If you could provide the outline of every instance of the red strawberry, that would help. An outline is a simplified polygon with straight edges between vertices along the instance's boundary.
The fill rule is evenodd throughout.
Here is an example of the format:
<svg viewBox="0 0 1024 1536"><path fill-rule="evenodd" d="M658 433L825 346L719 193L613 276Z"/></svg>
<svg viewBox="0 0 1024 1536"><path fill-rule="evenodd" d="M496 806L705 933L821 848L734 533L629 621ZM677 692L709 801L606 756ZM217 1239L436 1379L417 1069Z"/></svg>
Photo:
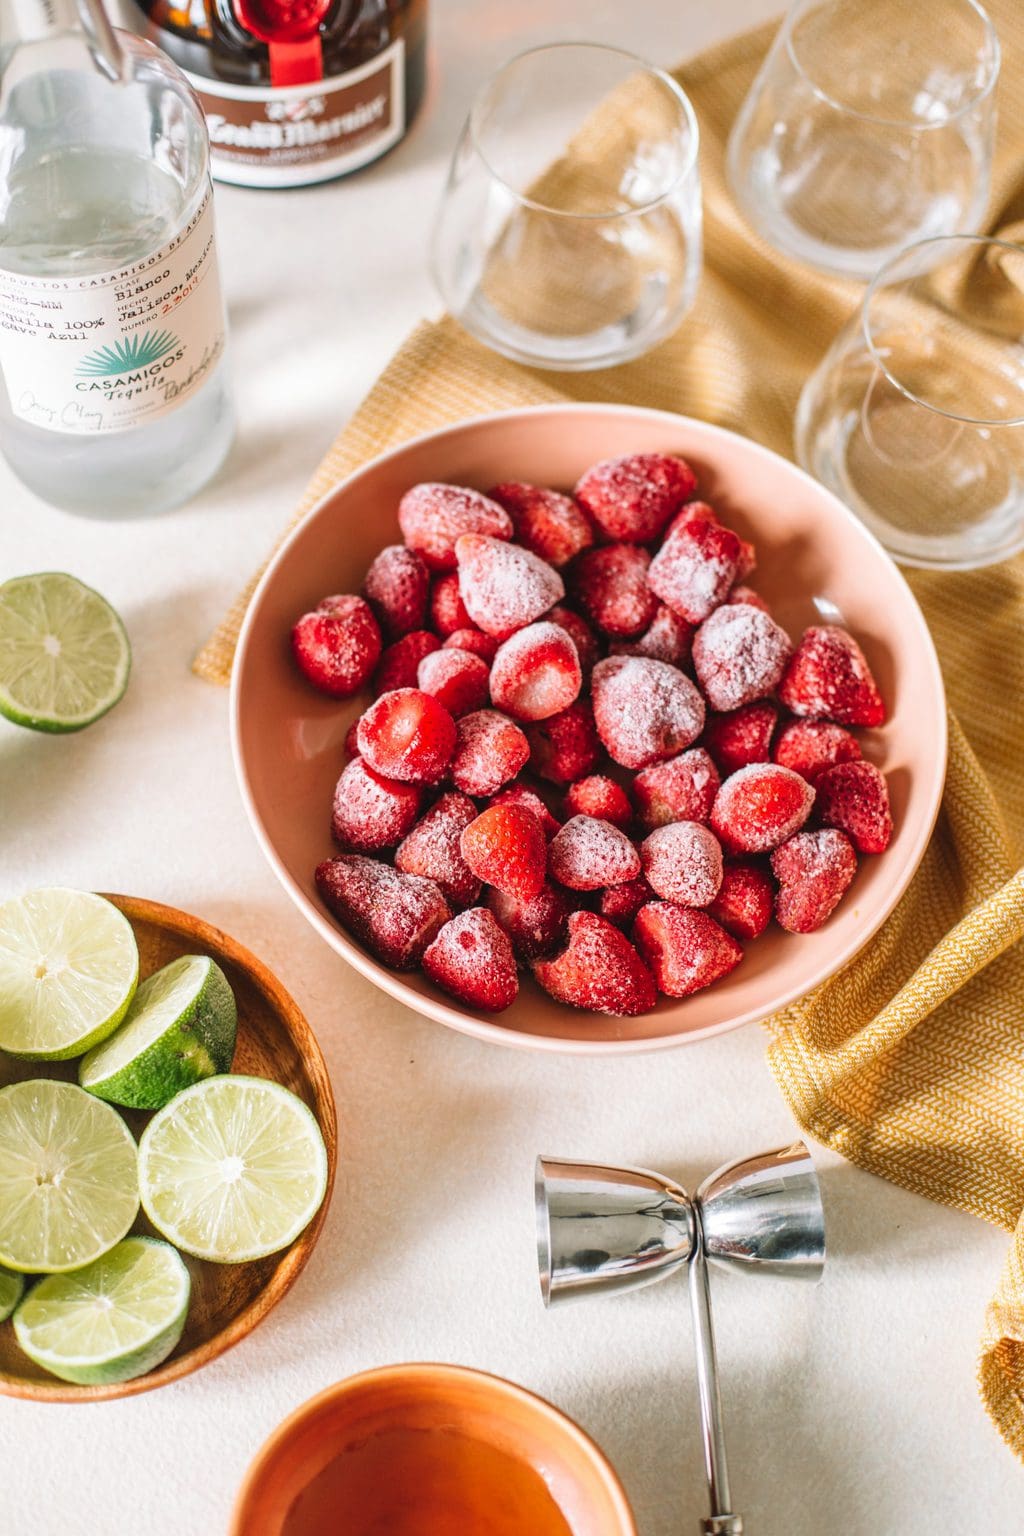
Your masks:
<svg viewBox="0 0 1024 1536"><path fill-rule="evenodd" d="M659 603L646 582L651 561L648 553L632 544L617 543L586 551L574 562L569 574L570 587L575 598L592 624L604 634L613 637L630 638L646 630L654 618Z"/></svg>
<svg viewBox="0 0 1024 1536"><path fill-rule="evenodd" d="M702 746L685 752L669 761L652 765L638 774L631 785L639 819L645 828L650 829L677 821L707 822L721 782L719 774L708 752Z"/></svg>
<svg viewBox="0 0 1024 1536"><path fill-rule="evenodd" d="M461 834L478 814L476 806L469 797L459 793L448 793L441 796L401 842L395 854L395 867L402 872L430 879L436 883L452 907L465 907L476 901L480 892L480 883L462 857L460 845Z"/></svg>
<svg viewBox="0 0 1024 1536"><path fill-rule="evenodd" d="M482 707L487 703L489 690L489 673L487 664L478 656L466 651L445 647L423 658L418 668L418 685L420 689L434 697L456 718Z"/></svg>
<svg viewBox="0 0 1024 1536"><path fill-rule="evenodd" d="M578 780L570 786L566 793L565 802L568 814L593 817L610 823L621 829L627 829L633 821L633 810L629 797L621 785L605 775L593 775Z"/></svg>
<svg viewBox="0 0 1024 1536"><path fill-rule="evenodd" d="M654 894L645 879L641 876L636 879L608 888L601 892L599 903L600 915L623 930L628 929L641 908L654 899Z"/></svg>
<svg viewBox="0 0 1024 1536"><path fill-rule="evenodd" d="M754 607L770 616L770 608L764 598L751 587L744 585L736 585L732 590L726 600L727 604L735 605L746 604Z"/></svg>
<svg viewBox="0 0 1024 1536"><path fill-rule="evenodd" d="M614 1016L634 1016L650 1011L656 1003L655 983L637 952L620 931L605 919L587 911L575 911L568 918L568 940L565 948L552 958L534 961L533 971L537 981L554 998L571 1006Z"/></svg>
<svg viewBox="0 0 1024 1536"><path fill-rule="evenodd" d="M517 720L537 720L547 718L564 710L578 697L582 684L582 674L575 646L567 632L551 622L536 622L520 630L501 645L495 657L490 676L491 699L495 705Z"/></svg>
<svg viewBox="0 0 1024 1536"><path fill-rule="evenodd" d="M700 908L708 906L717 894L722 881L723 865L721 846L709 828L694 822L677 822L655 829L642 843L640 851L644 876L653 890L664 899L684 906Z"/></svg>
<svg viewBox="0 0 1024 1536"><path fill-rule="evenodd" d="M562 567L577 554L593 544L593 531L587 517L572 499L555 491L519 482L505 482L493 488L489 495L510 514L515 530L514 538L522 545L555 567Z"/></svg>
<svg viewBox="0 0 1024 1536"><path fill-rule="evenodd" d="M520 805L506 804L488 807L462 832L460 845L463 858L477 877L505 893L527 901L537 896L544 884L547 864L547 846L542 825L534 814Z"/></svg>
<svg viewBox="0 0 1024 1536"><path fill-rule="evenodd" d="M586 621L572 610L562 604L556 604L546 615L547 620L565 630L575 645L584 679L588 679L593 667L600 658L600 649L597 638Z"/></svg>
<svg viewBox="0 0 1024 1536"><path fill-rule="evenodd" d="M383 651L373 682L374 691L377 696L398 689L417 687L418 665L423 657L440 649L440 643L435 635L425 630L416 630L406 634Z"/></svg>
<svg viewBox="0 0 1024 1536"><path fill-rule="evenodd" d="M459 914L444 925L423 956L423 970L430 980L469 1007L498 1013L510 1006L518 994L518 977L511 942L488 909L478 907Z"/></svg>
<svg viewBox="0 0 1024 1536"><path fill-rule="evenodd" d="M357 738L359 721L361 717L357 715L353 719L348 728L344 741L344 752L350 759L359 756Z"/></svg>
<svg viewBox="0 0 1024 1536"><path fill-rule="evenodd" d="M700 624L724 601L737 576L742 551L741 542L733 532L714 522L692 521L673 533L664 543L652 562L648 574L648 583L653 592L676 613L691 623Z"/></svg>
<svg viewBox="0 0 1024 1536"><path fill-rule="evenodd" d="M357 733L358 747L369 767L382 776L406 782L436 783L443 775L456 747L456 726L451 714L432 696L418 689L402 688L381 695L362 716Z"/></svg>
<svg viewBox="0 0 1024 1536"><path fill-rule="evenodd" d="M860 760L861 750L856 738L841 726L826 721L808 721L796 719L789 722L780 730L771 755L774 761L799 773L812 783L821 771L837 763Z"/></svg>
<svg viewBox="0 0 1024 1536"><path fill-rule="evenodd" d="M780 884L775 903L775 916L781 926L792 933L809 933L820 927L828 918L853 880L857 865L856 855L847 837L839 830L827 828L798 834L775 850L772 856L772 868Z"/></svg>
<svg viewBox="0 0 1024 1536"><path fill-rule="evenodd" d="M578 699L564 711L544 721L531 724L528 728L531 767L540 777L555 783L566 784L586 775L594 768L600 757L600 747L590 704Z"/></svg>
<svg viewBox="0 0 1024 1536"><path fill-rule="evenodd" d="M381 550L368 569L363 585L363 594L388 634L395 638L424 625L429 587L429 574L426 566L418 554L404 545L390 545Z"/></svg>
<svg viewBox="0 0 1024 1536"><path fill-rule="evenodd" d="M751 763L771 761L771 739L778 717L778 708L767 700L747 704L733 711L708 716L703 740L721 772L728 775Z"/></svg>
<svg viewBox="0 0 1024 1536"><path fill-rule="evenodd" d="M530 756L529 743L519 727L496 710L482 709L463 716L457 721L457 741L450 767L451 777L457 788L467 794L482 797L492 795L515 778Z"/></svg>
<svg viewBox="0 0 1024 1536"><path fill-rule="evenodd" d="M410 831L419 813L423 790L417 785L398 782L377 776L357 757L346 766L339 779L334 793L332 827L334 837L344 848L358 852L368 852L395 845Z"/></svg>
<svg viewBox="0 0 1024 1536"><path fill-rule="evenodd" d="M695 492L697 481L692 469L682 459L658 453L642 453L603 461L593 466L582 476L575 488L575 496L609 539L641 544L653 541L678 508Z"/></svg>
<svg viewBox="0 0 1024 1536"><path fill-rule="evenodd" d="M794 714L811 719L827 719L843 725L872 727L881 725L886 717L885 707L866 659L858 644L848 632L836 625L808 627L787 667L778 690L780 698Z"/></svg>
<svg viewBox="0 0 1024 1536"><path fill-rule="evenodd" d="M622 831L608 822L583 815L576 815L563 825L550 843L549 864L551 876L561 884L575 890L594 890L623 883L634 879L640 874L640 858L634 846Z"/></svg>
<svg viewBox="0 0 1024 1536"><path fill-rule="evenodd" d="M564 596L564 584L555 569L528 550L477 534L467 534L458 539L456 546L461 596L473 622L485 632L503 640L537 619Z"/></svg>
<svg viewBox="0 0 1024 1536"><path fill-rule="evenodd" d="M566 893L546 883L536 896L527 901L504 893L491 886L486 893L486 904L510 939L517 959L524 964L550 953L562 943L571 907Z"/></svg>
<svg viewBox="0 0 1024 1536"><path fill-rule="evenodd" d="M436 579L430 597L430 612L433 629L441 636L447 638L460 629L473 626L460 594L458 571L452 570Z"/></svg>
<svg viewBox="0 0 1024 1536"><path fill-rule="evenodd" d="M690 658L694 626L674 613L665 604L659 604L651 624L643 634L631 642L614 642L609 648L610 654L645 656L682 667Z"/></svg>
<svg viewBox="0 0 1024 1536"><path fill-rule="evenodd" d="M761 852L777 846L795 833L807 821L816 794L803 778L789 770L774 764L752 764L727 778L718 792L712 809L711 826L728 853Z"/></svg>
<svg viewBox="0 0 1024 1536"><path fill-rule="evenodd" d="M872 854L884 853L891 839L893 827L887 783L883 774L876 766L865 761L846 761L827 768L817 775L814 782L816 797L815 807L817 817L824 826L835 827L846 833L858 852Z"/></svg>
<svg viewBox="0 0 1024 1536"><path fill-rule="evenodd" d="M703 911L687 909L665 902L652 902L640 909L633 927L633 937L640 954L653 972L659 990L669 997L685 997L709 986L731 972L743 957L743 950L736 940Z"/></svg>
<svg viewBox="0 0 1024 1536"><path fill-rule="evenodd" d="M710 615L697 631L693 644L693 662L697 678L710 706L717 711L731 711L771 693L781 678L792 648L788 635L771 617L749 604L732 605L726 604Z"/></svg>
<svg viewBox="0 0 1024 1536"><path fill-rule="evenodd" d="M350 697L363 687L381 656L381 632L370 608L362 597L347 595L326 597L313 612L306 613L295 624L291 633L292 649L299 666L305 675L319 690L336 698Z"/></svg>
<svg viewBox="0 0 1024 1536"><path fill-rule="evenodd" d="M453 631L445 640L442 648L455 648L467 651L478 656L490 666L500 643L493 637L471 626Z"/></svg>
<svg viewBox="0 0 1024 1536"><path fill-rule="evenodd" d="M709 915L737 939L753 940L764 932L771 920L775 890L774 883L768 871L753 861L726 862L719 892L707 909Z"/></svg>
<svg viewBox="0 0 1024 1536"><path fill-rule="evenodd" d="M546 840L550 840L559 829L561 824L538 794L521 782L517 782L500 791L490 799L489 805L518 805L533 813L541 823Z"/></svg>
<svg viewBox="0 0 1024 1536"><path fill-rule="evenodd" d="M695 685L677 668L648 657L608 657L594 668L591 681L593 711L598 734L610 756L623 766L638 769L678 754L695 740L704 726L704 703Z"/></svg>
<svg viewBox="0 0 1024 1536"><path fill-rule="evenodd" d="M399 506L398 518L405 543L419 552L430 569L442 571L454 570L456 566L455 544L463 534L479 534L498 540L509 540L513 533L512 522L505 510L478 491L440 483L423 483L413 487L402 496Z"/></svg>
<svg viewBox="0 0 1024 1536"><path fill-rule="evenodd" d="M451 915L442 893L432 881L401 873L385 863L354 853L325 861L316 870L316 883L323 901L338 918L381 962L401 970L416 968L425 950Z"/></svg>
<svg viewBox="0 0 1024 1536"><path fill-rule="evenodd" d="M719 520L717 514L707 502L694 500L685 503L666 527L662 542L666 543L675 535L691 524L700 522L718 525Z"/></svg>

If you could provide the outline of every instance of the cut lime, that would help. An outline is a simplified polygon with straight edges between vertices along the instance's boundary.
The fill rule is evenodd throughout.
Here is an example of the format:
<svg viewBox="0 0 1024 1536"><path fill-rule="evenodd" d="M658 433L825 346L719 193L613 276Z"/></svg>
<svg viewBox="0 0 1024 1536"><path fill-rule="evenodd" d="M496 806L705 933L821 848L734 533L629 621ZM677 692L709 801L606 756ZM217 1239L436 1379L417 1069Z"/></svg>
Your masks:
<svg viewBox="0 0 1024 1536"><path fill-rule="evenodd" d="M31 1080L0 1089L0 1265L22 1272L60 1272L77 1269L99 1257L125 1236L138 1212L137 1149L129 1130L116 1111L72 1084L51 1080Z"/></svg>
<svg viewBox="0 0 1024 1536"><path fill-rule="evenodd" d="M112 1103L143 1109L159 1109L185 1088L204 1078L230 1070L236 1040L237 1012L233 993L221 968L208 956L182 956L140 983L124 1021L112 1035L88 1052L80 1064L79 1081L86 1090Z"/></svg>
<svg viewBox="0 0 1024 1536"><path fill-rule="evenodd" d="M326 1151L316 1119L304 1103L281 1085L261 1078L230 1075L209 1078L182 1092L152 1119L139 1141L139 1178L143 1209L160 1233L186 1252L214 1262L240 1262L263 1257L290 1244L314 1216L326 1193L328 1171Z"/></svg>
<svg viewBox="0 0 1024 1536"><path fill-rule="evenodd" d="M13 578L0 585L0 713L20 726L47 732L72 732L88 726L112 708L126 691L131 662L130 646L122 621L104 597L65 573L48 572Z"/></svg>
<svg viewBox="0 0 1024 1536"><path fill-rule="evenodd" d="M24 1290L25 1283L22 1275L5 1269L0 1268L0 1322L5 1321L12 1313L20 1300Z"/></svg>
<svg viewBox="0 0 1024 1536"><path fill-rule="evenodd" d="M100 1385L128 1381L154 1368L170 1354L182 1335L190 1297L190 1275L179 1254L170 1245L153 1238L133 1236L121 1241L106 1254L73 1274L49 1276L36 1284L18 1308L13 1323L18 1344L35 1363L65 1381L86 1385Z"/></svg>
<svg viewBox="0 0 1024 1536"><path fill-rule="evenodd" d="M0 905L0 1049L15 1055L44 1059L60 1059L79 1055L111 1033L126 1013L138 980L138 951L130 922L110 903L95 894L58 888L36 890Z"/></svg>

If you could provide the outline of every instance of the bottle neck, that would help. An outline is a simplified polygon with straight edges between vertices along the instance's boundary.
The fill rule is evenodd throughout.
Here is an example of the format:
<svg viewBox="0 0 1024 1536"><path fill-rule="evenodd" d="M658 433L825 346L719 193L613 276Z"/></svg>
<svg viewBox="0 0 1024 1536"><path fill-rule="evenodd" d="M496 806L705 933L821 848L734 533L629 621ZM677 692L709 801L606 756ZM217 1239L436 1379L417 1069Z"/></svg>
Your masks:
<svg viewBox="0 0 1024 1536"><path fill-rule="evenodd" d="M101 0L0 0L0 34L8 45L41 42L69 35L78 35L85 40L98 67L113 80L121 77L124 65L122 51Z"/></svg>

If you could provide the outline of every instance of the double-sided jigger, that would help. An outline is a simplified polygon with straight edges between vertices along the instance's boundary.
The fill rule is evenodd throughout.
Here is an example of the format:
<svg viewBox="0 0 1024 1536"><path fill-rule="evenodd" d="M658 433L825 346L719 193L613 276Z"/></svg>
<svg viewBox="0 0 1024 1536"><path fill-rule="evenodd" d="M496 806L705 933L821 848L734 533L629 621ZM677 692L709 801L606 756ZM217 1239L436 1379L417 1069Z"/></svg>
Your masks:
<svg viewBox="0 0 1024 1536"><path fill-rule="evenodd" d="M705 1536L742 1536L742 1518L732 1511L712 1317L707 1259L726 1267L764 1271L809 1280L820 1279L825 1257L824 1216L817 1174L806 1146L799 1141L783 1148L726 1164L702 1183L693 1199L674 1181L646 1170L538 1159L536 1177L538 1252L542 1291L546 1304L598 1292L621 1292L657 1281L687 1266L697 1355L697 1376L711 1516L700 1525Z"/></svg>

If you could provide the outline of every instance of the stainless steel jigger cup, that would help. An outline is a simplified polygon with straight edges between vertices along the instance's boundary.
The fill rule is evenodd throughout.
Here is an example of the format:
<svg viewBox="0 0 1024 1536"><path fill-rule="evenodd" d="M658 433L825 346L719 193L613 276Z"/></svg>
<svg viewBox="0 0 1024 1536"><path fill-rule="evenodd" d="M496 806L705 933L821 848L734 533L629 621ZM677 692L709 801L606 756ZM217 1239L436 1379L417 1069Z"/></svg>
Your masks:
<svg viewBox="0 0 1024 1536"><path fill-rule="evenodd" d="M698 1389L711 1515L700 1524L704 1536L743 1536L743 1519L732 1511L707 1262L817 1281L825 1260L824 1217L817 1174L806 1146L799 1140L789 1146L727 1164L704 1180L692 1201L676 1182L647 1170L537 1159L535 1187L540 1278L545 1305L594 1292L619 1292L649 1284L687 1266L696 1347Z"/></svg>

